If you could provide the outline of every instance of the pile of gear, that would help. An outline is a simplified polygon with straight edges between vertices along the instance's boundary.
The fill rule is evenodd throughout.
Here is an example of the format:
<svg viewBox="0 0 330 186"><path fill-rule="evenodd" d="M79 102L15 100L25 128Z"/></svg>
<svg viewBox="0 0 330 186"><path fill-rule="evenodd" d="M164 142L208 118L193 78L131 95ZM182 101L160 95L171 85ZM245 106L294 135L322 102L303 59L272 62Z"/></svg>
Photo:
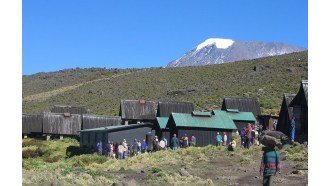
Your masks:
<svg viewBox="0 0 330 186"><path fill-rule="evenodd" d="M281 132L282 131L276 131L266 130L264 131L263 131L260 137L260 143L266 146L281 146L287 143L288 139L289 139L288 136Z"/></svg>

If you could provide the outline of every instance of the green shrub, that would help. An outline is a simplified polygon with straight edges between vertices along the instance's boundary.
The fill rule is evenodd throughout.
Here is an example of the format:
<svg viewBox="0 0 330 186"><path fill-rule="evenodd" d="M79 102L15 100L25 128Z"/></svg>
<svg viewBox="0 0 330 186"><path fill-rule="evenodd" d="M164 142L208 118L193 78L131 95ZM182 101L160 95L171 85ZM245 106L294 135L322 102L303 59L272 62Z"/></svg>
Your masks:
<svg viewBox="0 0 330 186"><path fill-rule="evenodd" d="M22 157L25 158L31 158L40 157L45 153L40 149L42 148L34 146L30 146L28 147L23 147L22 152Z"/></svg>
<svg viewBox="0 0 330 186"><path fill-rule="evenodd" d="M73 167L86 166L91 165L89 164L96 163L101 164L107 161L107 158L104 156L91 155L87 154L89 155L85 155L75 156L73 157L68 160L72 165Z"/></svg>

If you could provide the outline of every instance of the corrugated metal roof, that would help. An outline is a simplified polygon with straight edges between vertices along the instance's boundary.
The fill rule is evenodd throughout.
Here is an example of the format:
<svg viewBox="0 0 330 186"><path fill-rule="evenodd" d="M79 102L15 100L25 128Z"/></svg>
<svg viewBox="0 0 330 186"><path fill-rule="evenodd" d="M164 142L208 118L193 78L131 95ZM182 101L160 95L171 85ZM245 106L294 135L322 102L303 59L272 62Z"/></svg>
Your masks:
<svg viewBox="0 0 330 186"><path fill-rule="evenodd" d="M168 121L169 117L158 117L156 118L159 125L160 129L165 129Z"/></svg>
<svg viewBox="0 0 330 186"><path fill-rule="evenodd" d="M146 123L142 124L136 124L124 125L110 126L95 128L90 129L80 130L80 132L89 132L104 131L108 131L116 129L127 128L127 129L139 127L143 127L148 126L152 127L153 125L149 123Z"/></svg>
<svg viewBox="0 0 330 186"><path fill-rule="evenodd" d="M159 101L158 103L157 116L160 117L168 117L172 114L170 113L191 113L193 110L194 112L194 104L190 102L175 102L163 101Z"/></svg>
<svg viewBox="0 0 330 186"><path fill-rule="evenodd" d="M238 128L236 126L233 121L233 120L226 115L212 115L211 117L195 116L191 114L176 113L172 113L171 118L172 116L177 127L187 127L206 128L225 129L230 129L234 130Z"/></svg>
<svg viewBox="0 0 330 186"><path fill-rule="evenodd" d="M247 112L251 112L256 116L261 114L260 105L257 99L253 98L249 98L233 97L225 97L224 96L221 110L233 109L237 109L240 111Z"/></svg>
<svg viewBox="0 0 330 186"><path fill-rule="evenodd" d="M248 121L255 122L256 120L256 119L253 114L252 112L228 112L220 110L213 110L213 113L216 115L228 115L232 120L241 121Z"/></svg>

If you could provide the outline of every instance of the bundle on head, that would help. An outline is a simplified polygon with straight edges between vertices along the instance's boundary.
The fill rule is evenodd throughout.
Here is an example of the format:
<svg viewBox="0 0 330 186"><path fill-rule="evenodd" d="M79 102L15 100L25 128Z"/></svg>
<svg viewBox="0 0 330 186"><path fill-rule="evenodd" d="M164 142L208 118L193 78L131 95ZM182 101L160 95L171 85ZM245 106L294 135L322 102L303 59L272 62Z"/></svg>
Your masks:
<svg viewBox="0 0 330 186"><path fill-rule="evenodd" d="M275 145L273 146L278 146L282 145L281 140L269 135L263 135L261 138L260 143L266 146L270 146Z"/></svg>
<svg viewBox="0 0 330 186"><path fill-rule="evenodd" d="M286 136L283 132L279 131L276 131L266 130L262 132L262 135L266 135L271 136L277 139L279 139L283 142L287 141L289 139L287 135Z"/></svg>

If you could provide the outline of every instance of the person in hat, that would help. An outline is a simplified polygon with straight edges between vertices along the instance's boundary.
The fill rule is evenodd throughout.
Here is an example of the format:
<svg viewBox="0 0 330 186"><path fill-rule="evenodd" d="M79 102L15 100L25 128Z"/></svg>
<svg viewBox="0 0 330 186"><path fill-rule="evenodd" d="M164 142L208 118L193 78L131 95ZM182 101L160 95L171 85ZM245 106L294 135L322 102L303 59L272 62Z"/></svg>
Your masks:
<svg viewBox="0 0 330 186"><path fill-rule="evenodd" d="M271 185L272 177L276 175L276 172L280 172L280 157L279 153L275 150L275 145L269 145L265 147L263 147L263 155L261 160L260 171L260 175L263 175L263 184L264 186L268 186Z"/></svg>
<svg viewBox="0 0 330 186"><path fill-rule="evenodd" d="M216 144L216 146L221 146L222 141L222 137L218 131L217 134L215 138Z"/></svg>

